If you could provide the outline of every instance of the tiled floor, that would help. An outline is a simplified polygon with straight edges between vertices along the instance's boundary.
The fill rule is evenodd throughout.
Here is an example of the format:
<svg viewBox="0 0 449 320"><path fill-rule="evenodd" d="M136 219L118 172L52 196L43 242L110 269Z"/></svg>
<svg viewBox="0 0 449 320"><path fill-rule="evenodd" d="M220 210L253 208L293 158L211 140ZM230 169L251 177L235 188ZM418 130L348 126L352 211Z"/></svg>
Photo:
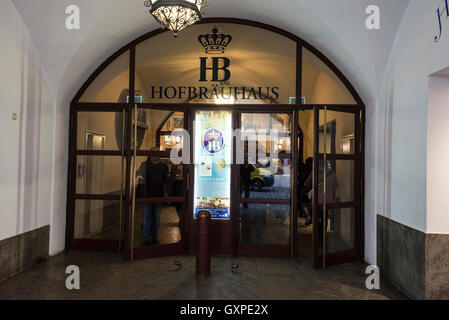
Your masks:
<svg viewBox="0 0 449 320"><path fill-rule="evenodd" d="M361 263L352 263L330 268L326 270L314 270L305 259L230 257L212 257L212 276L198 279L195 275L195 256L180 256L129 262L124 262L120 255L110 253L88 252L78 252L74 251L59 255L16 276L0 283L0 299L214 299L387 299L407 299L388 283L381 283L381 290L370 291L365 288L365 265ZM79 266L81 274L81 289L77 291L70 291L65 288L65 267L73 264ZM182 262L182 269L177 272L174 263L177 259ZM238 263L240 267L236 272L232 272L232 263Z"/></svg>

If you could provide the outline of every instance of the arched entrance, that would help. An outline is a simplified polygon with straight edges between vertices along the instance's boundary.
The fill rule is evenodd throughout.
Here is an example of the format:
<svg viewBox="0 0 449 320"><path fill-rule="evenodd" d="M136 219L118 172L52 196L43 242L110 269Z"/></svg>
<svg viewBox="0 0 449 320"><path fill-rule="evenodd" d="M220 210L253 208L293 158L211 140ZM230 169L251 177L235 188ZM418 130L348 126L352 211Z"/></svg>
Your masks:
<svg viewBox="0 0 449 320"><path fill-rule="evenodd" d="M317 50L298 37L274 27L246 20L206 19L184 31L176 39L168 32L157 30L141 37L119 50L100 66L81 88L71 103L69 179L67 213L67 245L69 249L90 249L120 251L129 259L147 258L195 251L195 216L199 209L209 210L213 217L213 251L217 254L228 254L294 257L298 254L310 257L317 268L357 259L363 256L363 141L364 105L352 86L337 68ZM309 158L313 160L311 166L299 165Z"/></svg>

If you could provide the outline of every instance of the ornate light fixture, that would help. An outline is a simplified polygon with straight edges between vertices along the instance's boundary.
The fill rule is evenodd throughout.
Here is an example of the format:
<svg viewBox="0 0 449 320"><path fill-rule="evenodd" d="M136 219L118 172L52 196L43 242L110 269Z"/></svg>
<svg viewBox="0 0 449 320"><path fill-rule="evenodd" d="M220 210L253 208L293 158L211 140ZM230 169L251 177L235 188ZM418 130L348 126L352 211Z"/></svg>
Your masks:
<svg viewBox="0 0 449 320"><path fill-rule="evenodd" d="M150 12L156 19L161 24L168 29L173 31L177 37L178 32L202 19L202 15L204 12L205 7L209 5L210 0L149 0L145 2L145 6L150 8Z"/></svg>

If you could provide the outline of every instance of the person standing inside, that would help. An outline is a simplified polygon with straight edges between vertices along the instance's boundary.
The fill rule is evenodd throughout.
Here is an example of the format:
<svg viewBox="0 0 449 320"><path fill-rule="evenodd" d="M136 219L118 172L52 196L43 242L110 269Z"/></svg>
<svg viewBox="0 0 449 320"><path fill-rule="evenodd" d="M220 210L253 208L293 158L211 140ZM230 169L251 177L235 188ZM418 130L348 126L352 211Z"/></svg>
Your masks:
<svg viewBox="0 0 449 320"><path fill-rule="evenodd" d="M137 183L141 185L142 193L139 197L148 198L161 198L167 196L166 187L166 183L169 179L168 168L165 164L161 162L159 156L150 156L140 167L137 173ZM144 240L141 246L155 245L159 245L158 236L158 232L160 221L160 216L162 208L162 203L147 203L143 205L143 218ZM153 148L152 151L158 151L158 149Z"/></svg>
<svg viewBox="0 0 449 320"><path fill-rule="evenodd" d="M299 174L298 195L298 199L300 211L300 216L305 219L305 225L307 226L312 224L312 218L306 206L311 202L308 196L308 192L312 189L312 184L313 162L313 158L308 158L305 164L300 163L299 168Z"/></svg>

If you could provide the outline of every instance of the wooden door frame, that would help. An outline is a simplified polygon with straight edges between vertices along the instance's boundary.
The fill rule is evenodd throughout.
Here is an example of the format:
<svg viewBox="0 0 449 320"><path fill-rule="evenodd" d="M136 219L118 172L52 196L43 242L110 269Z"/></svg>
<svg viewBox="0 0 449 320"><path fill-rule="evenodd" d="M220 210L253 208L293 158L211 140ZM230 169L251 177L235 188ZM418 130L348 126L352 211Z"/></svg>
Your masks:
<svg viewBox="0 0 449 320"><path fill-rule="evenodd" d="M327 209L348 208L353 208L355 211L355 224L354 228L355 234L355 247L350 250L329 254L326 253L325 268L335 265L362 259L364 252L364 243L362 239L364 238L364 197L363 199L364 191L364 137L363 133L364 121L364 109L356 105L350 108L336 105L321 105L313 107L314 113L314 165L313 174L314 186L318 183L318 165L319 161L324 159L323 154L319 152L319 128L320 126L319 111L325 109L338 112L354 114L355 148L354 155L331 154L327 154L327 159L332 160L354 160L355 179L354 184L354 201L345 203L336 203L327 205ZM318 223L313 223L313 239L312 243L313 249L313 264L315 268L323 268L323 256L318 254L319 244L319 234L321 231ZM318 221L319 216L318 197L318 188L314 187L313 206L313 218L314 222Z"/></svg>

